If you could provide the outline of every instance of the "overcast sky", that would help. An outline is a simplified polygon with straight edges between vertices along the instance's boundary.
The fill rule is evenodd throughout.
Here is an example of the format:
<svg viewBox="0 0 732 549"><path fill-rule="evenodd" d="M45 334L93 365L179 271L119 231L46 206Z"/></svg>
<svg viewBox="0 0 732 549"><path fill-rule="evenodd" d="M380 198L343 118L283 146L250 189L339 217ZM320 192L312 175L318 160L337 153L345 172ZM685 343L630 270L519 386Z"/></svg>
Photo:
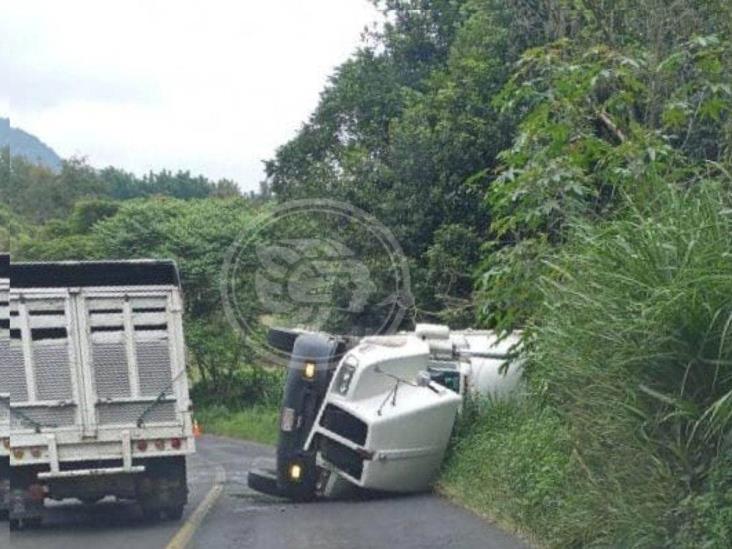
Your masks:
<svg viewBox="0 0 732 549"><path fill-rule="evenodd" d="M151 169L189 169L215 179L226 177L236 180L244 190L256 189L263 176L262 160L271 158L276 148L291 138L316 105L329 74L358 47L363 28L380 17L368 0L196 0L101 1L97 0L32 1L0 0L0 116L9 114L12 124L38 136L64 157L83 155L96 167L112 165L141 174Z"/></svg>

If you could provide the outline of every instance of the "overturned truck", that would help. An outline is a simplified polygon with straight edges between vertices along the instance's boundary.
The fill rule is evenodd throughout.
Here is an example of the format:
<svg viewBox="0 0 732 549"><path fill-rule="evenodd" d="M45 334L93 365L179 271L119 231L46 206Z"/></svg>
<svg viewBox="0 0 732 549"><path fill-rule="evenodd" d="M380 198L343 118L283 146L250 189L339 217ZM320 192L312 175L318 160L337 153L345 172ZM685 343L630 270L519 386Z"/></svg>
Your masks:
<svg viewBox="0 0 732 549"><path fill-rule="evenodd" d="M9 310L10 344L0 349L1 398L9 397L9 431L0 435L9 456L10 488L8 502L11 529L41 521L44 499L75 498L89 504L108 496L138 500L146 516L179 518L187 501L186 456L195 451L185 366L180 285L176 266L171 262L137 261L92 263L10 263L9 268L10 288L5 303Z"/></svg>
<svg viewBox="0 0 732 549"><path fill-rule="evenodd" d="M521 379L521 367L512 355L518 343L518 335L500 340L490 331L450 331L446 326L418 325L414 332L354 339L323 334L277 330L270 331L270 343L291 355L281 409L276 468L251 470L248 477L249 486L260 492L296 500L308 500L318 497L336 497L363 490L392 493L418 492L428 489L436 478L458 413L466 396L472 394L500 398L513 392Z"/></svg>

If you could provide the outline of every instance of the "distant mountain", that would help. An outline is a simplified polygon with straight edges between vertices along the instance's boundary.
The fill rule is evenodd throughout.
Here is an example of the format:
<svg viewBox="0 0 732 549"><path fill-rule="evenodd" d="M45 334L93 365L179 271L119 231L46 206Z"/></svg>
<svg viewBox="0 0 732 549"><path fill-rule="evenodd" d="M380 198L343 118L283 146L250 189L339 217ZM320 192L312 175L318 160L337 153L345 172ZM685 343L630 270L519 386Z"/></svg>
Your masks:
<svg viewBox="0 0 732 549"><path fill-rule="evenodd" d="M20 156L30 161L57 171L61 169L61 159L56 152L36 137L20 129L11 127L9 119L0 117L0 148L9 147L13 156Z"/></svg>

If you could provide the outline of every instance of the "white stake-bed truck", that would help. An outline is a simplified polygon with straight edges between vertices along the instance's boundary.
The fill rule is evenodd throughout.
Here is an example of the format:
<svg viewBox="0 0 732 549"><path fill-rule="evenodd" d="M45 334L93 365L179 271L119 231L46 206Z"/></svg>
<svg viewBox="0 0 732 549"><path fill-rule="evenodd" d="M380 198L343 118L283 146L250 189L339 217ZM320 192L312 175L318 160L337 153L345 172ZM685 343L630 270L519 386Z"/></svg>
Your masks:
<svg viewBox="0 0 732 549"><path fill-rule="evenodd" d="M468 331L452 332L446 326L418 325L414 332L354 339L329 335L275 329L270 332L270 344L291 356L282 404L276 468L251 470L248 479L250 487L261 492L297 500L308 500L319 496L336 497L359 489L397 493L415 492L428 489L439 471L458 412L466 395L500 398L514 391L519 384L522 368L513 355L520 338L514 336L501 340L490 331Z"/></svg>
<svg viewBox="0 0 732 549"><path fill-rule="evenodd" d="M10 394L10 490L9 513L11 529L41 522L44 499L76 498L89 505L107 496L138 500L145 516L179 518L187 501L186 456L194 451L191 411L185 367L181 292L177 268L172 262L138 261L126 262L10 263L10 343L8 357L0 366L2 389Z"/></svg>
<svg viewBox="0 0 732 549"><path fill-rule="evenodd" d="M9 477L10 419L9 411L10 403L8 389L0 376L0 519L5 519L8 513L9 493L10 484ZM8 362L9 332L9 256L5 254L0 254L0 365Z"/></svg>

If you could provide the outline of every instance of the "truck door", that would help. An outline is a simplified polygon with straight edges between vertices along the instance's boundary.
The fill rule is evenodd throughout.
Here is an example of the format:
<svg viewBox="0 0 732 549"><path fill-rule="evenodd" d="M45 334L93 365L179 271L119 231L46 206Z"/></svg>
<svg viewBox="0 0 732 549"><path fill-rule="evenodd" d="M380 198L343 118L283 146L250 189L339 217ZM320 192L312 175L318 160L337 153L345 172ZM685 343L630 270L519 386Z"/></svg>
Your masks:
<svg viewBox="0 0 732 549"><path fill-rule="evenodd" d="M172 344L170 314L171 298L168 292L108 292L92 290L83 290L77 308L80 328L82 355L87 383L86 392L93 407L89 408L87 423L97 429L124 426L134 427L140 422L161 424L177 422L176 400L173 388L173 359L177 350Z"/></svg>
<svg viewBox="0 0 732 549"><path fill-rule="evenodd" d="M70 430L76 430L82 427L79 393L77 385L77 348L74 341L71 304L68 292L10 294L11 345L9 351L8 370L3 380L7 385L13 411L12 424L21 430L36 429L41 426Z"/></svg>

